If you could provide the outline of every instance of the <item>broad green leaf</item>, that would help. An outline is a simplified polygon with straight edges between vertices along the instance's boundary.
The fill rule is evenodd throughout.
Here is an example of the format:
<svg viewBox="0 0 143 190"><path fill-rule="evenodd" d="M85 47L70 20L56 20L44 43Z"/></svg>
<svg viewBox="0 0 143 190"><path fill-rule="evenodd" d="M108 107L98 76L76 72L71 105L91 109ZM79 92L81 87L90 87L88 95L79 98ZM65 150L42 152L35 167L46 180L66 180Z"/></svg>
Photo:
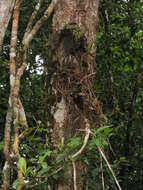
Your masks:
<svg viewBox="0 0 143 190"><path fill-rule="evenodd" d="M21 157L18 162L18 166L21 172L25 175L26 174L27 166L26 160L22 157Z"/></svg>

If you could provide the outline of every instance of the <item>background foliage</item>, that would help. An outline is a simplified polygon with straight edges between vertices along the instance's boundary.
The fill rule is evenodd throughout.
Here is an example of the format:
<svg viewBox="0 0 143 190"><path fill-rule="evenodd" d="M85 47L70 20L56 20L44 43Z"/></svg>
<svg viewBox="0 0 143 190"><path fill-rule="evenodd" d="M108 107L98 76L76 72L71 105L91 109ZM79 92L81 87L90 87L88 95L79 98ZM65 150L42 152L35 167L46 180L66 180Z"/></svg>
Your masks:
<svg viewBox="0 0 143 190"><path fill-rule="evenodd" d="M102 181L101 177L103 172L105 184L105 189L116 190L117 188L113 179L106 165L102 160L97 150L96 145L104 147L105 152L124 190L142 190L143 188L143 129L143 85L142 78L143 62L143 2L140 0L132 0L128 1L118 0L100 0L99 18L100 17L97 45L96 72L94 89L102 105L104 112L108 119L108 127L100 132L94 131L94 138L91 139L85 152L79 159L83 160L88 166L88 182L89 190L102 190ZM54 72L54 67L50 63L49 37L52 29L51 18L40 31L31 44L28 56L28 67L22 80L21 91L22 100L24 105L30 128L27 133L25 141L21 146L21 152L22 158L19 164L22 169L25 176L25 182L28 189L47 189L49 184L52 188L61 177L67 182L65 171L71 164L68 159L68 155L74 153L81 145L83 140L79 135L69 140L67 147L64 147L64 138L61 142L57 151L53 150L51 139L50 137L52 132L51 125L51 105L54 100L52 96L50 81ZM10 26L9 27L4 44L3 51L0 56L0 161L0 184L1 181L4 158L2 150L3 146L3 137L5 120L9 90L9 52ZM37 1L22 1L20 24L19 40L21 40L27 20L36 2ZM39 15L44 11L46 6L49 2L45 1ZM16 189L17 181L13 185L13 189Z"/></svg>

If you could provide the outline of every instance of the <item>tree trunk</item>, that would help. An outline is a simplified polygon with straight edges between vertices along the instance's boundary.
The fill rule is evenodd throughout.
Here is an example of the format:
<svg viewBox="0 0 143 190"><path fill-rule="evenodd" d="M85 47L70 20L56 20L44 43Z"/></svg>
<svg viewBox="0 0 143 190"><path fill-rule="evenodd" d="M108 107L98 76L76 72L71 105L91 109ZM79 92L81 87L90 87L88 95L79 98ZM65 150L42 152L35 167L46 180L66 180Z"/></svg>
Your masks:
<svg viewBox="0 0 143 190"><path fill-rule="evenodd" d="M19 95L20 87L20 82L27 65L27 50L31 41L38 31L53 12L55 4L55 1L52 1L43 14L39 20L33 25L33 23L41 5L41 0L38 1L32 14L28 22L21 45L17 48L17 43L19 22L20 0L16 0L14 6L12 25L11 37L10 54L10 89L9 104L9 108L7 114L5 127L4 146L4 153L6 161L3 170L3 183L1 187L2 190L9 190L11 187L11 181L12 175L11 177L11 172L13 161L13 156L14 154L16 160L17 166L17 176L19 184L18 185L17 190L22 190L24 186L24 177L22 172L19 168L18 163L21 157L19 150L20 140L24 139L24 132L22 132L20 135L19 124L21 121L23 131L28 130L28 126L25 113L24 108L20 99L20 93ZM13 146L12 148L11 144L12 135L11 130L13 126L14 137ZM7 5L8 1L5 1L4 4L0 4L4 8L10 4ZM2 16L7 16L5 11ZM15 152L14 153L12 156L11 152ZM3 35L4 38L4 32ZM1 11L2 13L2 8Z"/></svg>
<svg viewBox="0 0 143 190"><path fill-rule="evenodd" d="M12 14L13 7L14 7L15 0L1 0L0 3L0 50L1 50L3 43L4 38L7 27Z"/></svg>
<svg viewBox="0 0 143 190"><path fill-rule="evenodd" d="M96 35L98 24L98 0L62 0L57 3L55 8L55 12L53 20L53 34L51 42L52 46L52 60L54 65L56 65L56 76L54 86L55 86L54 93L55 91L56 101L54 116L54 123L53 138L54 146L57 147L63 137L65 144L67 143L69 138L73 137L77 133L78 129L86 129L86 122L87 118L91 125L96 122L96 126L100 126L101 122L105 120L100 104L97 99L93 91L94 75L94 71L96 52ZM72 179L73 173L72 169L65 172L65 176L68 177L68 181L66 185L62 183L63 180L59 180L58 189L67 190L77 189L79 190L85 188L86 184L86 177L85 177L87 170L86 166L80 162L76 167L77 183Z"/></svg>

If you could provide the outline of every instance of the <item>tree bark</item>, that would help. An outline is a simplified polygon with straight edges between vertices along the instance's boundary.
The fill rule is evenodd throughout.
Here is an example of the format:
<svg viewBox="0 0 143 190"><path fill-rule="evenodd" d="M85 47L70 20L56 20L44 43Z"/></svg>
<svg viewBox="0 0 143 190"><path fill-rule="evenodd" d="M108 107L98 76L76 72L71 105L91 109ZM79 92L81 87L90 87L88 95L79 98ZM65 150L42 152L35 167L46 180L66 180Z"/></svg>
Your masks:
<svg viewBox="0 0 143 190"><path fill-rule="evenodd" d="M4 38L7 27L12 14L13 7L14 7L15 0L1 0L0 3L0 50L1 50L3 43Z"/></svg>
<svg viewBox="0 0 143 190"><path fill-rule="evenodd" d="M53 115L54 119L53 140L55 148L60 143L62 138L64 138L65 145L67 143L69 138L73 137L77 133L78 129L85 129L86 127L85 120L88 119L91 124L96 122L97 128L105 119L103 112L102 114L102 109L98 100L93 91L94 77L94 71L96 52L96 35L98 27L98 0L61 0L56 4L53 20L53 35L51 40L52 48L52 60L54 65L56 65L56 75L54 84L55 88L54 90L56 99L55 111ZM68 180L67 184L63 184L61 179L60 181L59 179L58 190L62 189L67 190L77 189L79 190L84 188L86 184L86 175L87 169L85 165L81 162L75 167L76 169L77 182L76 189L72 177L75 173L75 169L71 169L65 172L66 178L68 175Z"/></svg>
<svg viewBox="0 0 143 190"><path fill-rule="evenodd" d="M18 166L18 162L21 157L20 155L19 148L21 138L23 138L24 134L25 133L19 134L19 127L20 119L22 122L22 126L23 130L27 130L28 126L25 113L24 108L20 99L20 95L19 93L20 89L20 85L21 79L26 68L27 58L27 50L31 41L34 37L40 28L53 12L55 4L55 1L52 1L45 11L41 18L36 22L34 26L33 27L33 22L37 14L41 4L41 0L39 0L29 20L20 48L17 47L18 29L19 23L19 19L20 1L16 0L14 6L12 25L11 37L10 54L10 86L9 107L6 119L4 143L4 152L6 161L3 170L3 183L1 187L2 190L9 190L11 186L11 180L10 182L11 174L11 166L13 163L13 156L10 152L14 152L15 158L17 162L17 176L19 183L17 189L18 190L22 190L24 186L24 178L23 174L19 168ZM10 146L11 142L11 129L13 126L14 137L13 148ZM4 14L5 18L6 16L5 12Z"/></svg>

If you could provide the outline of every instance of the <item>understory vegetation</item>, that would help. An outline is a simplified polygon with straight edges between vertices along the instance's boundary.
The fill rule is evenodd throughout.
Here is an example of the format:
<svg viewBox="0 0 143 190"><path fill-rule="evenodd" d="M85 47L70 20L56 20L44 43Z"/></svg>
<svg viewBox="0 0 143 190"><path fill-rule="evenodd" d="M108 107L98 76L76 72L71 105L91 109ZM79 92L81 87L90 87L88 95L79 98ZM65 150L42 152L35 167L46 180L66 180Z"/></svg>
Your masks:
<svg viewBox="0 0 143 190"><path fill-rule="evenodd" d="M11 179L12 183L10 189L17 189L19 182L17 178L17 165L23 176L24 182L24 189L44 190L56 190L59 180L63 184L68 184L69 176L68 171L70 167L74 167L75 162L81 165L82 171L86 171L82 177L87 179L84 186L91 190L116 190L122 188L122 190L143 190L143 79L142 75L143 71L143 4L142 0L100 0L99 5L99 17L98 30L96 42L96 64L94 64L94 71L92 74L94 78L93 91L100 103L104 114L103 122L98 128L96 118L92 116L93 112L87 114L92 118L92 126L89 131L82 128L77 129L78 132L69 138L62 137L56 148L53 139L53 114L55 110L54 104L58 102L59 95L53 95L54 86L58 85L53 82L57 76L56 67L51 60L52 53L51 48L52 20L52 14L33 39L27 50L27 67L21 80L20 89L20 95L27 119L28 127L23 129L23 120L19 118L18 123L18 127L20 134L24 134L20 141L19 148L20 157L17 162L17 157L13 155L13 161ZM0 186L3 182L3 168L5 164L5 156L3 152L4 144L4 134L10 89L9 78L10 74L9 69L9 57L12 20L11 18L6 34L2 50L0 53ZM18 49L22 40L27 23L37 2L36 0L22 0L20 8L20 18L17 45ZM75 42L69 40L69 45L74 47L72 50L74 55L83 52L88 52L92 47L83 50L84 38L82 32L75 26L71 26L74 28L66 28L62 35L65 36L65 31L72 30ZM38 15L34 18L38 21L50 1L44 0ZM80 96L73 98L73 93L71 96L75 102L76 106L81 109L82 99ZM15 129L12 127L10 147L12 147L15 140ZM63 82L67 75L69 67L62 76ZM69 79L71 83L77 82ZM77 168L76 173L80 173ZM83 148L86 140L88 141ZM81 154L77 152L81 150ZM67 45L67 52L69 47Z"/></svg>

